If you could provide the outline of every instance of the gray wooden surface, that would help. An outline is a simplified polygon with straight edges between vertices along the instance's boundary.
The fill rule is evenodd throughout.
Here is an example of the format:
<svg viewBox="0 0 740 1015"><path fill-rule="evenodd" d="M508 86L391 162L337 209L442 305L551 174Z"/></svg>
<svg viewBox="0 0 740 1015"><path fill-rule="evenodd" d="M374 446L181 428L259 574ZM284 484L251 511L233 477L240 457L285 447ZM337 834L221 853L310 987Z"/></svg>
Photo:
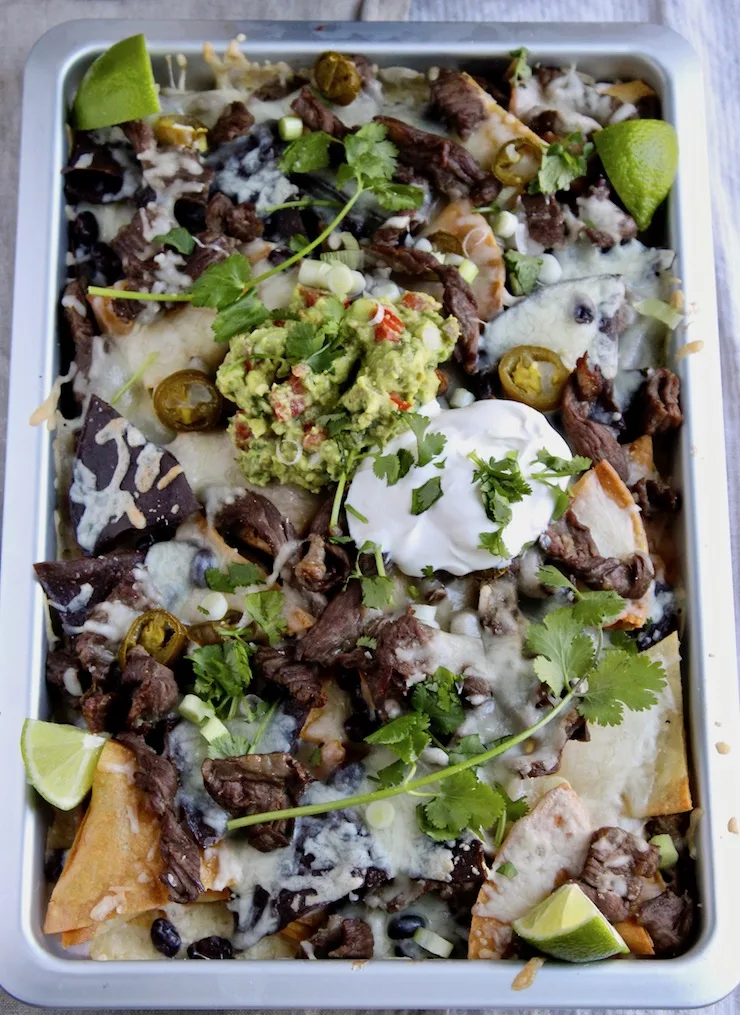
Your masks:
<svg viewBox="0 0 740 1015"><path fill-rule="evenodd" d="M714 176L712 194L714 207L723 362L723 374L731 502L733 506L733 543L737 563L738 507L740 500L740 469L735 468L740 442L740 232L740 133L737 110L740 93L740 0L590 0L587 4L580 0L283 0L279 5L272 0L209 0L207 6L197 0L29 0L0 0L0 107L3 111L0 144L0 462L4 462L9 337L17 175L18 126L22 67L31 44L52 25L80 17L246 17L398 20L407 16L414 20L507 21L645 21L670 25L690 40L703 58L708 79L708 119ZM740 990L704 1011L713 1015L739 1015ZM0 1015L20 1015L33 1009L0 992ZM737 951L737 941L727 941L727 947ZM347 997L348 1010L359 999ZM461 1001L464 1005L464 981L460 981ZM533 1015L550 1015L543 1010L533 1010ZM489 1015L504 1011L492 1006ZM581 1009L567 1015L587 1015ZM319 1014L313 1008L304 1015Z"/></svg>

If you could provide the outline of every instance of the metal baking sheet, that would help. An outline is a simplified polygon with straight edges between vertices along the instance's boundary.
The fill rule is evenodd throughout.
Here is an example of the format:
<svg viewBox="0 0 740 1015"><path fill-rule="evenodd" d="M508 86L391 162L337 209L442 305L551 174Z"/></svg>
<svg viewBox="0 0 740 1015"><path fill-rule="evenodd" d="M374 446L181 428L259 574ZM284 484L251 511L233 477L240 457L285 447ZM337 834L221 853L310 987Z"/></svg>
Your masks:
<svg viewBox="0 0 740 1015"><path fill-rule="evenodd" d="M727 827L740 810L736 793L736 753L720 753L714 745L723 741L740 751L727 496L702 81L697 59L685 40L667 29L648 25L412 24L87 20L60 25L38 41L29 58L25 74L0 603L0 633L4 662L0 720L0 760L5 776L0 864L0 982L10 993L27 1002L48 1006L138 1008L347 1008L361 1001L363 1007L411 1008L540 1007L688 1007L708 1004L727 994L739 980L734 941L740 891L740 837ZM57 365L56 314L65 261L65 224L60 170L65 162L65 108L89 60L114 40L144 31L158 66L167 52L185 52L197 76L203 40L221 47L242 32L252 59L305 59L327 48L362 52L382 63L420 67L504 56L514 46L527 45L535 59L560 64L572 61L600 78L642 76L661 94L664 116L677 127L681 150L679 176L670 198L668 243L677 250L689 314L688 340L703 340L703 351L679 363L686 417L676 471L685 495L680 534L687 594L688 624L683 646L695 799L704 812L696 835L701 927L695 946L679 959L647 961L615 961L583 967L546 963L526 992L510 988L521 963L501 962L229 962L219 964L148 962L93 962L64 952L40 930L47 898L43 874L43 836L47 815L38 798L26 788L18 741L23 717L47 715L44 679L45 629L42 591L33 581L31 563L53 556L54 491L50 433L27 422L52 387Z"/></svg>

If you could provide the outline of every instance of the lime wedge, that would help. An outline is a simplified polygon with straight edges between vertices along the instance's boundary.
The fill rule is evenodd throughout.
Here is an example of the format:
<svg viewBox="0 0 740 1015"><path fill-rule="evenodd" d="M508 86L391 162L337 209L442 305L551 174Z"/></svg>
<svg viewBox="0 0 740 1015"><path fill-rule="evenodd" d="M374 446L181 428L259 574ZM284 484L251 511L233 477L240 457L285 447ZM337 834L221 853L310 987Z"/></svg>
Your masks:
<svg viewBox="0 0 740 1015"><path fill-rule="evenodd" d="M678 144L675 128L665 121L644 119L624 121L607 127L594 134L593 140L610 182L641 230L649 226L655 211L668 194L676 174L678 162Z"/></svg>
<svg viewBox="0 0 740 1015"><path fill-rule="evenodd" d="M158 93L144 36L139 34L116 43L99 56L87 70L77 91L74 103L73 116L74 126L82 130L90 130L143 118L160 111Z"/></svg>
<svg viewBox="0 0 740 1015"><path fill-rule="evenodd" d="M45 800L62 810L70 810L80 803L90 789L100 754L107 739L73 726L28 719L24 722L21 738L21 751L28 780Z"/></svg>
<svg viewBox="0 0 740 1015"><path fill-rule="evenodd" d="M587 962L605 959L617 954L627 954L629 950L620 936L594 904L576 884L565 884L519 920L513 922L513 928L520 937L539 950L556 958L572 962Z"/></svg>

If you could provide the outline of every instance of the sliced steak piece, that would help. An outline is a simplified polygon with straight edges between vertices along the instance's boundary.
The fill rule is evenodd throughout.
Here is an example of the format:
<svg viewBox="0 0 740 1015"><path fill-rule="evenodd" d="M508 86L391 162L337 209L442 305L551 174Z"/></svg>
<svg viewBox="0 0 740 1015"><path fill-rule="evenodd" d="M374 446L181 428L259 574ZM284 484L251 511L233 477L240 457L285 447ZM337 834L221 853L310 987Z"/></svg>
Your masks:
<svg viewBox="0 0 740 1015"><path fill-rule="evenodd" d="M324 536L311 532L308 537L309 545L307 552L294 568L294 576L299 585L313 592L326 592L345 581L351 569L350 559L341 545L328 542Z"/></svg>
<svg viewBox="0 0 740 1015"><path fill-rule="evenodd" d="M614 827L602 827L593 833L592 840L579 881L580 885L611 923L627 920L631 904L637 900L644 885L644 879L652 878L658 868L659 850L642 839L622 829Z"/></svg>
<svg viewBox="0 0 740 1015"><path fill-rule="evenodd" d="M265 679L285 689L297 704L310 708L318 708L323 706L327 700L320 681L318 667L313 664L294 661L292 650L264 646L259 648L255 657L255 666Z"/></svg>
<svg viewBox="0 0 740 1015"><path fill-rule="evenodd" d="M346 589L341 592L331 601L318 620L298 643L296 652L297 658L316 662L326 665L330 664L338 654L353 647L361 631L362 590L359 582L351 581Z"/></svg>
<svg viewBox="0 0 740 1015"><path fill-rule="evenodd" d="M324 925L314 934L300 945L296 957L300 958L333 959L371 959L374 953L374 937L370 926L361 919L344 918L338 914L332 914Z"/></svg>
<svg viewBox="0 0 740 1015"><path fill-rule="evenodd" d="M291 104L291 109L302 120L305 127L310 131L322 131L338 139L345 137L350 131L335 114L324 105L315 95L309 86L304 86L298 96Z"/></svg>
<svg viewBox="0 0 740 1015"><path fill-rule="evenodd" d="M469 194L478 203L485 201L488 194L498 194L499 185L495 177L485 171L471 154L459 144L435 134L419 129L393 117L379 116L374 119L386 126L388 137L399 150L399 161L430 180L440 192L451 198L458 198Z"/></svg>
<svg viewBox="0 0 740 1015"><path fill-rule="evenodd" d="M437 77L431 84L432 105L431 112L460 136L465 141L486 117L485 107L478 93L466 80L461 72L446 68L441 68Z"/></svg>
<svg viewBox="0 0 740 1015"><path fill-rule="evenodd" d="M230 142L249 133L254 123L254 117L245 104L240 101L234 101L221 114L216 123L208 132L208 146L213 147Z"/></svg>
<svg viewBox="0 0 740 1015"><path fill-rule="evenodd" d="M92 355L93 338L97 332L94 317L88 304L86 295L87 285L81 279L76 279L66 285L61 302L64 317L74 344L75 352L75 361L80 372L85 376L89 371Z"/></svg>
<svg viewBox="0 0 740 1015"><path fill-rule="evenodd" d="M250 491L245 491L232 501L223 505L214 518L214 525L227 541L235 541L256 549L275 557L287 542L295 539L295 531L290 520L284 517L270 500L260 494Z"/></svg>
<svg viewBox="0 0 740 1015"><path fill-rule="evenodd" d="M120 680L123 687L133 687L132 701L127 720L129 729L145 733L165 717L174 707L178 699L178 686L172 670L158 662L141 645L135 645L128 653L125 666Z"/></svg>
<svg viewBox="0 0 740 1015"><path fill-rule="evenodd" d="M524 194L522 200L529 234L532 239L546 248L552 248L562 246L565 240L565 228L563 211L554 195L534 195Z"/></svg>
<svg viewBox="0 0 740 1015"><path fill-rule="evenodd" d="M637 909L637 922L648 931L658 954L674 954L684 948L691 935L694 918L694 903L689 894L677 895L670 891L665 891L659 895L640 904Z"/></svg>
<svg viewBox="0 0 740 1015"><path fill-rule="evenodd" d="M652 371L648 379L637 395L636 404L644 406L643 425L644 433L651 435L664 433L679 427L684 420L679 403L680 382L677 376L668 368L662 367Z"/></svg>
<svg viewBox="0 0 740 1015"><path fill-rule="evenodd" d="M631 558L624 560L614 557L603 557L599 555L588 528L581 524L571 509L563 517L550 525L543 540L547 556L561 563L569 574L598 589L615 591L621 596L628 599L640 599L647 591L655 575L655 569L649 555L637 551Z"/></svg>
<svg viewBox="0 0 740 1015"><path fill-rule="evenodd" d="M621 414L613 399L611 383L604 379L599 367L589 368L588 356L584 355L577 361L576 368L566 383L561 402L562 420L568 442L575 453L590 458L594 464L605 459L610 463L621 479L626 480L629 472L629 461L626 449L618 443L613 426L603 420L610 418L621 420Z"/></svg>
<svg viewBox="0 0 740 1015"><path fill-rule="evenodd" d="M256 212L254 205L247 202L235 205L229 197L222 193L218 193L209 199L205 214L205 222L208 233L218 234L223 233L242 242L248 242L261 236L263 232L263 224Z"/></svg>
<svg viewBox="0 0 740 1015"><path fill-rule="evenodd" d="M312 780L311 774L290 755L282 752L267 754L253 754L235 758L204 760L201 767L205 787L217 804L234 816L242 816L284 809L296 805L306 784ZM292 836L294 821L280 820L250 827L247 831L247 838L251 845L262 852L267 852L287 846Z"/></svg>

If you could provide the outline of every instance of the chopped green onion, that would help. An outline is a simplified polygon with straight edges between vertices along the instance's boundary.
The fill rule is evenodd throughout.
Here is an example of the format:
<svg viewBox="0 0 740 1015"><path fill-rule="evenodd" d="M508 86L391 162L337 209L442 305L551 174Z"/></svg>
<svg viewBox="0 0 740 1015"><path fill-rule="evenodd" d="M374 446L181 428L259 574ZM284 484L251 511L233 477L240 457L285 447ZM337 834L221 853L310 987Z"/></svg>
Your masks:
<svg viewBox="0 0 740 1015"><path fill-rule="evenodd" d="M201 732L208 743L212 743L222 737L229 737L229 732L227 728L221 720L214 716L207 719L205 723L201 726Z"/></svg>
<svg viewBox="0 0 740 1015"><path fill-rule="evenodd" d="M668 869L674 866L678 860L678 854L675 845L671 836L667 834L660 834L653 837L649 840L650 844L658 848L660 855L659 864L658 862L659 869Z"/></svg>
<svg viewBox="0 0 740 1015"><path fill-rule="evenodd" d="M496 869L496 873L500 874L505 877L510 879L514 878L518 875L518 871L513 863L507 861L502 864Z"/></svg>
<svg viewBox="0 0 740 1015"><path fill-rule="evenodd" d="M215 712L212 706L194 694L186 694L178 706L178 710L181 716L187 720L199 726L208 720L215 717Z"/></svg>
<svg viewBox="0 0 740 1015"><path fill-rule="evenodd" d="M432 931L426 928L421 927L416 930L413 936L414 941L427 951L442 958L448 958L453 950L453 943Z"/></svg>
<svg viewBox="0 0 740 1015"><path fill-rule="evenodd" d="M680 324L683 319L683 314L664 300L654 298L650 298L633 304L634 308L640 315L652 317L662 322L673 331Z"/></svg>
<svg viewBox="0 0 740 1015"><path fill-rule="evenodd" d="M364 251L357 249L352 249L348 250L342 250L323 252L319 255L319 259L324 262L334 263L341 263L354 270L360 269L364 264L365 256Z"/></svg>
<svg viewBox="0 0 740 1015"><path fill-rule="evenodd" d="M295 140L303 134L303 122L299 117L287 115L280 118L278 122L278 130L280 138L285 141L291 141Z"/></svg>
<svg viewBox="0 0 740 1015"><path fill-rule="evenodd" d="M460 275L467 283L471 284L475 279L479 273L479 268L472 260L465 258L458 266L458 270Z"/></svg>

